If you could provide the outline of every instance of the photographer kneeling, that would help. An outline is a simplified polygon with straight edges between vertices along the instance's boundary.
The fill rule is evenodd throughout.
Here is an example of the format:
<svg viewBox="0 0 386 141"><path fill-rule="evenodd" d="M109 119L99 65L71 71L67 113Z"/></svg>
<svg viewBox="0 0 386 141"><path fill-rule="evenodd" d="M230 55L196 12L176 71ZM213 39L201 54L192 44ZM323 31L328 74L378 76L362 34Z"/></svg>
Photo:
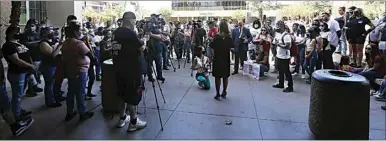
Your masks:
<svg viewBox="0 0 386 141"><path fill-rule="evenodd" d="M144 41L138 39L137 35L134 31L135 21L136 18L134 13L130 12L125 12L122 19L123 25L114 31L113 35L112 44L113 64L117 81L117 86L118 96L126 103L124 107L122 107L121 117L118 122L117 127L123 127L126 123L130 121L127 131L130 132L146 127L147 123L139 119L136 114L136 107L140 102L142 98L142 92L143 88L142 85L141 64L141 60L138 59L141 52L145 50ZM130 113L130 117L125 114Z"/></svg>

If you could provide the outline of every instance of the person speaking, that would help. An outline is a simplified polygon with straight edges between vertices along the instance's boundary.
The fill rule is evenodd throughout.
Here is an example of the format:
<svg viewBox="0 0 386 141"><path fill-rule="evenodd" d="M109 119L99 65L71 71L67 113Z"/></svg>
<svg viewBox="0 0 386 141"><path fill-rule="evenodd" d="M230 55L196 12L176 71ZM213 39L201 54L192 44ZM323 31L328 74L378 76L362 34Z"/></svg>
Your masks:
<svg viewBox="0 0 386 141"><path fill-rule="evenodd" d="M130 123L127 132L132 132L146 127L147 123L140 120L137 116L136 111L136 107L140 102L142 98L142 78L141 61L138 56L145 50L145 45L143 40L138 39L137 35L134 30L135 25L136 21L136 15L132 12L127 12L123 14L122 23L123 25L114 31L112 41L112 51L113 65L115 73L117 80L117 86L118 96L126 103L122 109L120 117L121 117L118 122L117 127L121 128L128 122ZM130 116L126 116L127 112Z"/></svg>

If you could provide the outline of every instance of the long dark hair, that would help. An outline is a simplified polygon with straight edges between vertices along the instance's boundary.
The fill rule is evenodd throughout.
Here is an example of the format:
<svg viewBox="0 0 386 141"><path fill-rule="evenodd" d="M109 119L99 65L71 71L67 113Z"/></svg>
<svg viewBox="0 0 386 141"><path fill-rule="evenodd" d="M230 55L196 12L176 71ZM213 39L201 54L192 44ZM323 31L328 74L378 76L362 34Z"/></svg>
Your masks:
<svg viewBox="0 0 386 141"><path fill-rule="evenodd" d="M228 23L225 21L221 21L219 25L220 29L219 27L219 33L227 35L230 35L229 26L228 28Z"/></svg>
<svg viewBox="0 0 386 141"><path fill-rule="evenodd" d="M306 33L306 29L304 25L301 24L297 27L299 28L299 32L297 32L297 36L302 35L300 36L304 37Z"/></svg>
<svg viewBox="0 0 386 141"><path fill-rule="evenodd" d="M29 30L27 29L30 29L32 24L34 24L36 27L39 25L37 25L38 23L36 19L29 19L26 24L25 29L24 27L24 32L28 32ZM35 33L37 30L38 29L37 27L36 29Z"/></svg>

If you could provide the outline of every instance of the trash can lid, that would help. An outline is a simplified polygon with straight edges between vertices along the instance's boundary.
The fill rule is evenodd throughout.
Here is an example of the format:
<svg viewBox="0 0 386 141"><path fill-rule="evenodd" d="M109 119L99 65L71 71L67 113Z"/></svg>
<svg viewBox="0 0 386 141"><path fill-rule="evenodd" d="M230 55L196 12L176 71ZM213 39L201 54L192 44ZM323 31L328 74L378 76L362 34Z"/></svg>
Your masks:
<svg viewBox="0 0 386 141"><path fill-rule="evenodd" d="M109 60L105 60L103 63L107 65L113 65L113 63L112 59L107 59Z"/></svg>
<svg viewBox="0 0 386 141"><path fill-rule="evenodd" d="M312 73L312 77L317 80L324 82L333 82L331 83L337 82L341 82L356 83L360 83L369 84L366 78L360 75L349 72L338 70L326 69L322 69L324 70L318 70Z"/></svg>

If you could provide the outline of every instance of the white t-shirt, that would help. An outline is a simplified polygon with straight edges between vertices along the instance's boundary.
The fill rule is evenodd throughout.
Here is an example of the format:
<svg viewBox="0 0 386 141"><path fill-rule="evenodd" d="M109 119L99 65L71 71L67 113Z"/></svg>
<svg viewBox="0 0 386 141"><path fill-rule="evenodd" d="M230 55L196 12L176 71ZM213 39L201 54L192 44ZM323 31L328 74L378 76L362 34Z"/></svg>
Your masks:
<svg viewBox="0 0 386 141"><path fill-rule="evenodd" d="M329 30L330 28L331 35L330 44L336 47L338 47L339 43L339 37L338 39L337 31L340 31L341 30L339 26L339 23L335 20L334 19L331 19L327 22L328 26Z"/></svg>
<svg viewBox="0 0 386 141"><path fill-rule="evenodd" d="M287 43L289 43L291 47L291 43L292 39L291 36L286 32L282 32L284 33L276 33L275 36L274 44L280 45L283 46ZM276 49L277 53L276 57L280 59L288 59L292 56L290 56L290 51L289 49L285 49L278 46ZM283 39L283 35L285 35L284 37ZM284 39L284 44L283 42Z"/></svg>
<svg viewBox="0 0 386 141"><path fill-rule="evenodd" d="M381 32L380 32L386 24L384 23L382 23L382 24L378 26L371 32L369 34L370 41L376 42L380 41Z"/></svg>
<svg viewBox="0 0 386 141"><path fill-rule="evenodd" d="M306 41L306 52L308 52L312 51L313 48L312 43L312 39L309 39L309 37Z"/></svg>
<svg viewBox="0 0 386 141"><path fill-rule="evenodd" d="M321 32L320 35L322 38L327 39L327 41L330 43L326 46L325 50L329 50L332 48L330 46L332 38L331 33L332 32ZM324 42L323 44L325 44Z"/></svg>

